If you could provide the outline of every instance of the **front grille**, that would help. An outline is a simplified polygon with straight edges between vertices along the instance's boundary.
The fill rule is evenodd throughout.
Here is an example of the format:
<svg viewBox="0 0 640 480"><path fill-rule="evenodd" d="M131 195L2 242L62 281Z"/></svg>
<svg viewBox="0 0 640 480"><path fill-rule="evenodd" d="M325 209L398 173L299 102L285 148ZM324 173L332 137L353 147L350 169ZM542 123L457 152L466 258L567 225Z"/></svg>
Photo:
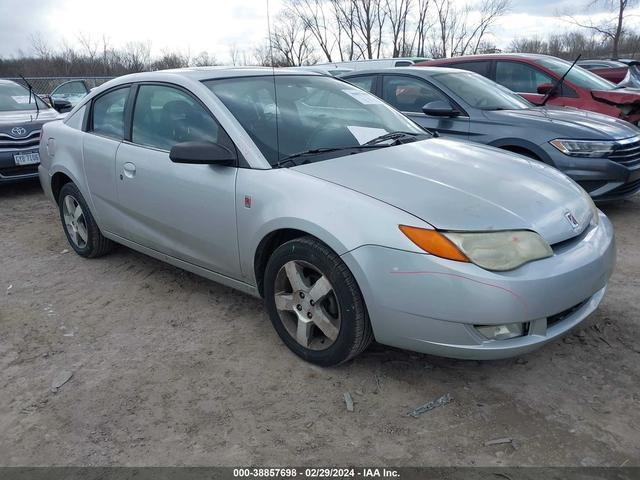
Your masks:
<svg viewBox="0 0 640 480"><path fill-rule="evenodd" d="M632 138L628 143L622 142L615 147L613 151L609 156L610 161L611 160L629 167L635 166L640 164L640 138Z"/></svg>
<svg viewBox="0 0 640 480"><path fill-rule="evenodd" d="M17 138L5 133L0 133L0 150L22 150L31 149L37 147L39 143L39 137L40 131L36 130L23 137Z"/></svg>
<svg viewBox="0 0 640 480"><path fill-rule="evenodd" d="M31 174L36 174L38 171L38 164L32 165L20 166L12 167L0 168L0 176L5 177L12 177Z"/></svg>
<svg viewBox="0 0 640 480"><path fill-rule="evenodd" d="M574 306L559 313L551 316L547 317L547 328L548 328L564 320L570 316L583 306L587 301L587 299Z"/></svg>

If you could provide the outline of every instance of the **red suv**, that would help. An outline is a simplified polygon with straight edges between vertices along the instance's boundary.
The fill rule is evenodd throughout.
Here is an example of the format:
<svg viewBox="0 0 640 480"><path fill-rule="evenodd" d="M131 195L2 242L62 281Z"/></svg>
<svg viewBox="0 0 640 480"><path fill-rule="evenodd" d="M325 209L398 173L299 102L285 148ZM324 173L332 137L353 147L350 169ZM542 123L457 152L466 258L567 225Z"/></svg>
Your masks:
<svg viewBox="0 0 640 480"><path fill-rule="evenodd" d="M464 56L423 62L416 66L440 66L464 69L478 73L510 89L535 104L540 105L546 95L552 90L553 86L571 66L570 62L552 56L533 54L493 54L487 55ZM637 125L640 120L640 90L620 88L610 82L576 65L569 72L557 92L552 92L546 104L552 105L572 107L588 110L624 119Z"/></svg>

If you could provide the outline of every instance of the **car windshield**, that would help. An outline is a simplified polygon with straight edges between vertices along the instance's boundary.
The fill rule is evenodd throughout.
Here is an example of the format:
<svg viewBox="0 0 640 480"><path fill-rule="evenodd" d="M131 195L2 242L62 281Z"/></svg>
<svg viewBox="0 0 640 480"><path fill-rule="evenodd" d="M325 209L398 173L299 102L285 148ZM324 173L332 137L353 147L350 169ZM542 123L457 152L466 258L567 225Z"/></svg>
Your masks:
<svg viewBox="0 0 640 480"><path fill-rule="evenodd" d="M463 71L457 71L455 72L438 73L431 76L432 79L450 92L459 97L471 107L486 110L513 110L531 108L533 105L526 100L502 86L476 73Z"/></svg>
<svg viewBox="0 0 640 480"><path fill-rule="evenodd" d="M36 110L35 102L37 101L40 109L48 108L44 102L33 95L30 96L28 90L20 85L13 83L0 83L0 111L27 111Z"/></svg>
<svg viewBox="0 0 640 480"><path fill-rule="evenodd" d="M345 82L326 76L304 75L269 75L248 77L207 80L203 82L226 106L246 131L271 165L275 165L284 159L304 152L318 154L324 159L357 152L360 147L365 148L364 144L385 134L393 132L406 132L408 136L427 135L425 131L376 97ZM385 143L376 143L365 147L384 147Z"/></svg>
<svg viewBox="0 0 640 480"><path fill-rule="evenodd" d="M579 87L591 90L611 90L615 88L615 84L575 64L565 78L569 82ZM572 63L558 58L550 57L544 57L535 60L538 64L552 71L560 78L570 68Z"/></svg>

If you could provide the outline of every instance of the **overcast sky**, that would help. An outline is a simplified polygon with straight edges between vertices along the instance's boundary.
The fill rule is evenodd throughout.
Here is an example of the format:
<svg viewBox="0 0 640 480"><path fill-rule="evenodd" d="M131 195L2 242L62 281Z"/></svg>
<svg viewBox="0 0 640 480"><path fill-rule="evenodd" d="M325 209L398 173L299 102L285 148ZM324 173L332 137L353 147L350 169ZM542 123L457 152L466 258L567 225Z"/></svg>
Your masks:
<svg viewBox="0 0 640 480"><path fill-rule="evenodd" d="M110 0L98 2L83 0L0 0L0 56L13 56L20 52L32 53L31 38L34 33L54 47L67 43L76 46L79 32L100 39L105 34L112 46L121 46L131 41L151 42L153 55L168 50L194 55L204 51L214 54L220 61L228 61L230 46L234 45L240 50L250 51L267 36L267 0L183 0L168 2L157 0ZM569 11L585 11L590 0L512 0L511 12L493 29L498 47L507 48L512 38L546 34L570 28L567 23L557 18L559 13ZM271 17L277 16L282 0L270 0ZM595 13L591 7L588 12Z"/></svg>

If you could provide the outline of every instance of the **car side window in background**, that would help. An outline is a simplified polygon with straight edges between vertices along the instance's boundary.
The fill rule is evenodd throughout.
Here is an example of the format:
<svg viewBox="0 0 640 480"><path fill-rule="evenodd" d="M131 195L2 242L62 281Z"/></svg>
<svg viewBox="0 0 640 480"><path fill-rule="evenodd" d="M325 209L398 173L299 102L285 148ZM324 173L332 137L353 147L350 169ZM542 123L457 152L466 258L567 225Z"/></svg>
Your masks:
<svg viewBox="0 0 640 480"><path fill-rule="evenodd" d="M413 63L412 61L402 60L400 61L396 61L394 66L397 67L404 67L413 65Z"/></svg>
<svg viewBox="0 0 640 480"><path fill-rule="evenodd" d="M423 106L434 101L443 101L449 104L451 103L445 95L425 81L407 76L387 76L383 76L383 92L382 96L385 101L399 110L405 112L413 112L422 113Z"/></svg>
<svg viewBox="0 0 640 480"><path fill-rule="evenodd" d="M221 129L208 111L190 95L176 88L163 85L143 85L139 87L135 103L132 127L132 142L141 145L169 151L175 144L190 141L204 141L218 143Z"/></svg>
<svg viewBox="0 0 640 480"><path fill-rule="evenodd" d="M347 81L352 84L360 88L365 91L372 92L375 76L370 75L368 76L361 76L349 78Z"/></svg>
<svg viewBox="0 0 640 480"><path fill-rule="evenodd" d="M506 87L515 92L522 93L537 93L537 87L542 84L549 83L553 83L553 79L537 69L527 64L518 62L506 61L498 61L496 65L496 82Z"/></svg>
<svg viewBox="0 0 640 480"><path fill-rule="evenodd" d="M78 130L82 130L84 118L86 110L86 105L84 105L71 115L66 118L64 122L67 126Z"/></svg>
<svg viewBox="0 0 640 480"><path fill-rule="evenodd" d="M86 95L89 91L83 81L71 81L62 84L55 89L52 93L52 97L57 95L61 96L68 95Z"/></svg>
<svg viewBox="0 0 640 480"><path fill-rule="evenodd" d="M111 91L97 98L93 103L92 132L119 140L124 139L124 117L125 107L130 88L126 87Z"/></svg>
<svg viewBox="0 0 640 480"><path fill-rule="evenodd" d="M489 68L490 62L486 61L475 61L473 62L459 62L446 66L450 67L469 71L474 72L486 77L489 77Z"/></svg>

